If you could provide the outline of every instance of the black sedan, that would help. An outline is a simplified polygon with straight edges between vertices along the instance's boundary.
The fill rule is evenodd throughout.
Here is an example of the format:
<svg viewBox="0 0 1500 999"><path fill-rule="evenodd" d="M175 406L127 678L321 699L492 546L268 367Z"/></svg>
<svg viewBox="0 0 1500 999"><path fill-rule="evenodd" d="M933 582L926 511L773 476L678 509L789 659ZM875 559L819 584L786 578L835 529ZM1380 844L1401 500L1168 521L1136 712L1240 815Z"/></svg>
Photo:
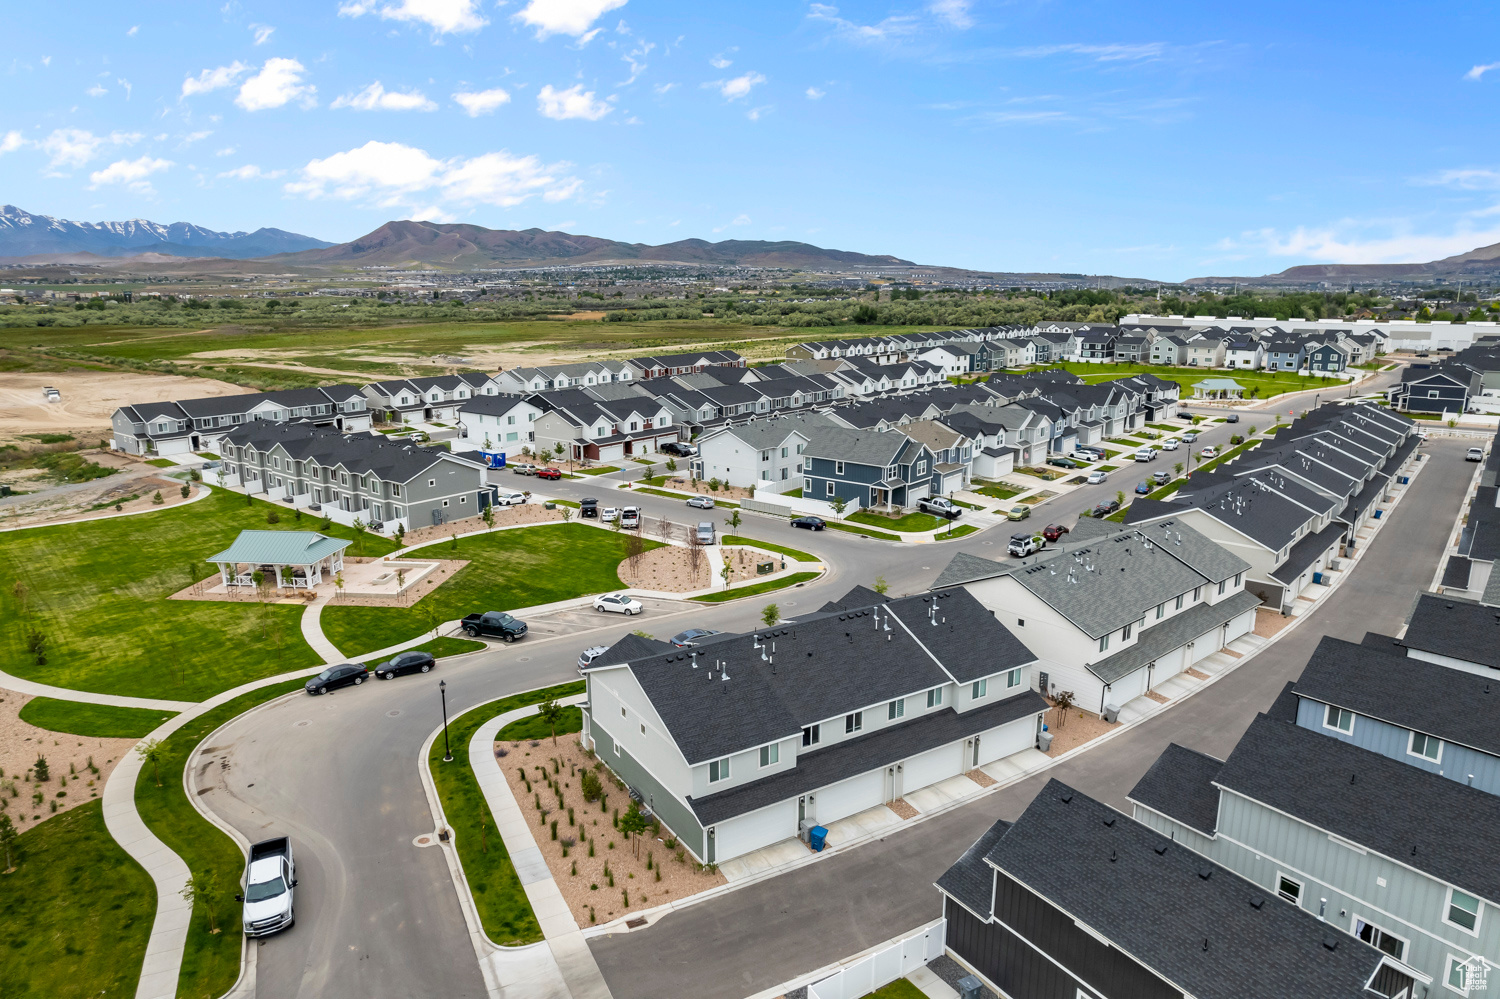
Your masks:
<svg viewBox="0 0 1500 999"><path fill-rule="evenodd" d="M435 658L427 652L409 651L397 655L391 659L378 665L374 671L377 678L384 680L410 673L428 673L435 665Z"/></svg>
<svg viewBox="0 0 1500 999"><path fill-rule="evenodd" d="M673 636L670 641L675 647L690 647L697 644L701 639L720 634L718 630L706 629L695 629L688 629Z"/></svg>
<svg viewBox="0 0 1500 999"><path fill-rule="evenodd" d="M813 516L806 516L792 519L791 524L794 528L806 529L816 531L821 531L826 527L826 523L823 519Z"/></svg>
<svg viewBox="0 0 1500 999"><path fill-rule="evenodd" d="M1090 514L1096 518L1104 518L1109 516L1118 511L1121 505L1117 500L1110 500L1095 506Z"/></svg>
<svg viewBox="0 0 1500 999"><path fill-rule="evenodd" d="M342 687L362 684L369 675L369 670L361 664L347 663L327 668L305 683L305 690L312 695L323 694Z"/></svg>

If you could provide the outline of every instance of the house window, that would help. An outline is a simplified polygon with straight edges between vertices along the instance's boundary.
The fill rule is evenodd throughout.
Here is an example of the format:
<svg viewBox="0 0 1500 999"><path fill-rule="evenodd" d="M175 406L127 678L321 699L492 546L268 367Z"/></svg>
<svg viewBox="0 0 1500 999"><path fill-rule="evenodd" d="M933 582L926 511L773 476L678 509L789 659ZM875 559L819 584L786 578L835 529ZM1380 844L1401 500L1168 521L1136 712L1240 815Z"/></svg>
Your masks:
<svg viewBox="0 0 1500 999"><path fill-rule="evenodd" d="M1164 603L1156 605L1155 614L1155 619L1159 620L1163 618L1164 614Z"/></svg>
<svg viewBox="0 0 1500 999"><path fill-rule="evenodd" d="M943 699L943 687L930 689L927 693L927 707L930 708L941 706Z"/></svg>
<svg viewBox="0 0 1500 999"><path fill-rule="evenodd" d="M781 447L781 457L786 458L789 456L788 447Z"/></svg>
<svg viewBox="0 0 1500 999"><path fill-rule="evenodd" d="M1326 705L1324 726L1341 732L1345 734L1352 734L1354 719L1352 712L1332 705Z"/></svg>
<svg viewBox="0 0 1500 999"><path fill-rule="evenodd" d="M1227 581L1221 580L1218 584L1218 594L1223 595L1226 591Z"/></svg>
<svg viewBox="0 0 1500 999"><path fill-rule="evenodd" d="M1017 622L1017 627L1025 627L1025 620L1018 617Z"/></svg>
<svg viewBox="0 0 1500 999"><path fill-rule="evenodd" d="M894 720L904 717L905 702L904 699L898 699L890 702L888 706L888 720Z"/></svg>
<svg viewBox="0 0 1500 999"><path fill-rule="evenodd" d="M1413 731L1411 735L1410 745L1408 751L1412 755L1418 756L1436 763L1441 759L1442 741L1426 734Z"/></svg>
<svg viewBox="0 0 1500 999"><path fill-rule="evenodd" d="M760 767L764 768L775 765L779 762L779 744L775 744L760 748Z"/></svg>
<svg viewBox="0 0 1500 999"><path fill-rule="evenodd" d="M862 712L855 712L845 716L845 729L847 735L862 730Z"/></svg>
<svg viewBox="0 0 1500 999"><path fill-rule="evenodd" d="M1192 596L1193 602L1197 602L1201 597L1202 586L1200 585L1194 589Z"/></svg>
<svg viewBox="0 0 1500 999"><path fill-rule="evenodd" d="M802 746L811 746L819 744L820 740L820 725L816 724L802 728Z"/></svg>
<svg viewBox="0 0 1500 999"><path fill-rule="evenodd" d="M1133 626L1133 624L1126 624L1122 630L1122 641L1127 641L1131 638Z"/></svg>
<svg viewBox="0 0 1500 999"><path fill-rule="evenodd" d="M927 469L927 462L925 459L916 463L915 470L915 475L921 475L925 473Z"/></svg>
<svg viewBox="0 0 1500 999"><path fill-rule="evenodd" d="M1008 670L1005 675L1007 689L1013 688L1021 685L1023 670L1019 668Z"/></svg>
<svg viewBox="0 0 1500 999"><path fill-rule="evenodd" d="M1472 933L1476 932L1479 916L1479 900L1456 889L1450 889L1445 921Z"/></svg>
<svg viewBox="0 0 1500 999"><path fill-rule="evenodd" d="M613 745L613 749L614 753L617 757L621 757L621 750L617 741Z"/></svg>
<svg viewBox="0 0 1500 999"><path fill-rule="evenodd" d="M450 506L450 502L447 498L442 501L442 507L446 508Z"/></svg>
<svg viewBox="0 0 1500 999"><path fill-rule="evenodd" d="M1184 605L1184 595L1179 595L1175 600L1175 610L1181 610Z"/></svg>
<svg viewBox="0 0 1500 999"><path fill-rule="evenodd" d="M768 450L763 450L761 453L761 461L765 462L770 460L771 452Z"/></svg>
<svg viewBox="0 0 1500 999"><path fill-rule="evenodd" d="M1299 904L1303 888L1303 883L1285 875L1277 874L1277 892L1280 897L1294 904Z"/></svg>
<svg viewBox="0 0 1500 999"><path fill-rule="evenodd" d="M436 479L428 479L428 487L436 487Z"/></svg>
<svg viewBox="0 0 1500 999"><path fill-rule="evenodd" d="M1469 982L1471 965L1466 961L1449 954L1445 981L1445 985L1450 989L1464 995L1469 995Z"/></svg>
<svg viewBox="0 0 1500 999"><path fill-rule="evenodd" d="M1109 636L1105 635L1099 639L1099 651L1104 652L1108 650L1109 646Z"/></svg>
<svg viewBox="0 0 1500 999"><path fill-rule="evenodd" d="M835 495L835 484L832 480L826 482L826 495L831 497Z"/></svg>
<svg viewBox="0 0 1500 999"><path fill-rule="evenodd" d="M983 679L973 682L971 688L971 699L979 699L987 696L987 679Z"/></svg>
<svg viewBox="0 0 1500 999"><path fill-rule="evenodd" d="M1243 573L1237 573L1234 579L1234 586L1237 588L1241 586L1242 581Z"/></svg>
<svg viewBox="0 0 1500 999"><path fill-rule="evenodd" d="M729 759L728 757L709 762L709 783L713 783L729 779Z"/></svg>
<svg viewBox="0 0 1500 999"><path fill-rule="evenodd" d="M845 472L845 463L842 461L836 461L835 466L836 464L835 473L837 475L843 475Z"/></svg>
<svg viewBox="0 0 1500 999"><path fill-rule="evenodd" d="M1391 934L1387 931L1356 916L1353 923L1353 931L1355 936L1398 960L1402 960L1406 949L1407 941Z"/></svg>

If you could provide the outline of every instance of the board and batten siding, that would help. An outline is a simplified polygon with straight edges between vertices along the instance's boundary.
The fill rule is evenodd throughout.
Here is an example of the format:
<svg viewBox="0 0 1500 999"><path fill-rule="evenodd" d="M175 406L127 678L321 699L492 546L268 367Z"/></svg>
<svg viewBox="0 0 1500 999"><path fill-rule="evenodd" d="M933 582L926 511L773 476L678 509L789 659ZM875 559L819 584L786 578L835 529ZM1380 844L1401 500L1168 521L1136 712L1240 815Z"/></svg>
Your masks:
<svg viewBox="0 0 1500 999"><path fill-rule="evenodd" d="M704 830L688 806L666 788L629 752L622 745L617 755L615 743L608 732L592 723L589 728L594 744L596 755L628 785L635 788L649 803L664 826L672 832L686 849L701 861L706 856Z"/></svg>
<svg viewBox="0 0 1500 999"><path fill-rule="evenodd" d="M1461 745L1443 741L1439 758L1436 762L1410 752L1412 730L1356 713L1352 732L1348 735L1325 726L1327 706L1322 702L1302 697L1298 704L1297 724L1320 734L1341 740L1409 765L1465 783L1472 774L1474 787L1492 794L1500 794L1500 758Z"/></svg>
<svg viewBox="0 0 1500 999"><path fill-rule="evenodd" d="M1402 961L1440 983L1444 978L1449 954L1462 959L1481 954L1490 963L1500 963L1500 912L1483 900L1477 935L1444 922L1449 887L1436 879L1234 793L1221 790L1217 836L1211 840L1162 815L1137 808L1146 823L1185 844L1195 843L1205 856L1276 894L1278 875L1285 874L1303 883L1301 906L1315 915L1326 898L1325 919L1342 930L1352 934L1354 920L1360 917L1409 942ZM1435 984L1433 995L1446 994Z"/></svg>
<svg viewBox="0 0 1500 999"><path fill-rule="evenodd" d="M586 676L591 719L590 732L596 736L607 732L612 744L616 741L654 775L655 780L673 794L683 798L694 793L690 770L653 706L629 670L622 667L589 672ZM611 763L602 750L596 750L600 757Z"/></svg>

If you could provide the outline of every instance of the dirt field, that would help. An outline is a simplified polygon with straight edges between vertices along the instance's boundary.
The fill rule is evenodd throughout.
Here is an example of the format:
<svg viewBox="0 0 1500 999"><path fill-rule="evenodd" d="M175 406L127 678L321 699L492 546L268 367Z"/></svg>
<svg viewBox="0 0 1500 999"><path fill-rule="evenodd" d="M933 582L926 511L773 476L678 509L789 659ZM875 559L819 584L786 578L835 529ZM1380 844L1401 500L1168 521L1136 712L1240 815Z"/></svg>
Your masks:
<svg viewBox="0 0 1500 999"><path fill-rule="evenodd" d="M6 798L5 812L10 815L18 830L23 832L52 815L51 802L57 802L57 813L85 803L100 795L106 780L117 763L137 740L131 739L103 739L50 732L20 721L19 712L30 696L0 688L0 768L3 772L0 782L0 794ZM34 785L24 779L39 754L47 759L52 777L48 782ZM31 795L38 790L44 791L44 804L36 805ZM100 772L96 775L87 770L90 759Z"/></svg>
<svg viewBox="0 0 1500 999"><path fill-rule="evenodd" d="M212 379L130 372L0 372L0 441L37 433L71 433L83 440L107 436L114 409L130 403L241 394L251 390ZM43 386L59 388L62 402L48 404L42 394Z"/></svg>
<svg viewBox="0 0 1500 999"><path fill-rule="evenodd" d="M89 508L102 503L118 503L126 513L150 509L161 509L186 502L199 491L194 487L188 498L182 497L180 492L183 482L164 478L150 473L143 475L119 475L97 480L93 486L75 491L58 491L35 498L22 497L12 504L0 505L0 527L38 526L62 520L98 519L117 515L112 505L96 511ZM156 491L161 491L163 503L156 506L152 501Z"/></svg>

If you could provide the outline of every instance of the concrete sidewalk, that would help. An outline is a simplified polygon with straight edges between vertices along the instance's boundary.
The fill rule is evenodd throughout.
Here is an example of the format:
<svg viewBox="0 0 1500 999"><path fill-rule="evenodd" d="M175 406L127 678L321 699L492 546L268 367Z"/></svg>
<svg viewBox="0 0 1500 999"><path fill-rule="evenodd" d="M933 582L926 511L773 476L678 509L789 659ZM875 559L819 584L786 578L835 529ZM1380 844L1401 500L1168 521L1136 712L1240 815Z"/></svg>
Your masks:
<svg viewBox="0 0 1500 999"><path fill-rule="evenodd" d="M0 671L0 686L26 695L118 707L176 711L183 711L196 707L199 702L134 697L81 691L34 682Z"/></svg>

